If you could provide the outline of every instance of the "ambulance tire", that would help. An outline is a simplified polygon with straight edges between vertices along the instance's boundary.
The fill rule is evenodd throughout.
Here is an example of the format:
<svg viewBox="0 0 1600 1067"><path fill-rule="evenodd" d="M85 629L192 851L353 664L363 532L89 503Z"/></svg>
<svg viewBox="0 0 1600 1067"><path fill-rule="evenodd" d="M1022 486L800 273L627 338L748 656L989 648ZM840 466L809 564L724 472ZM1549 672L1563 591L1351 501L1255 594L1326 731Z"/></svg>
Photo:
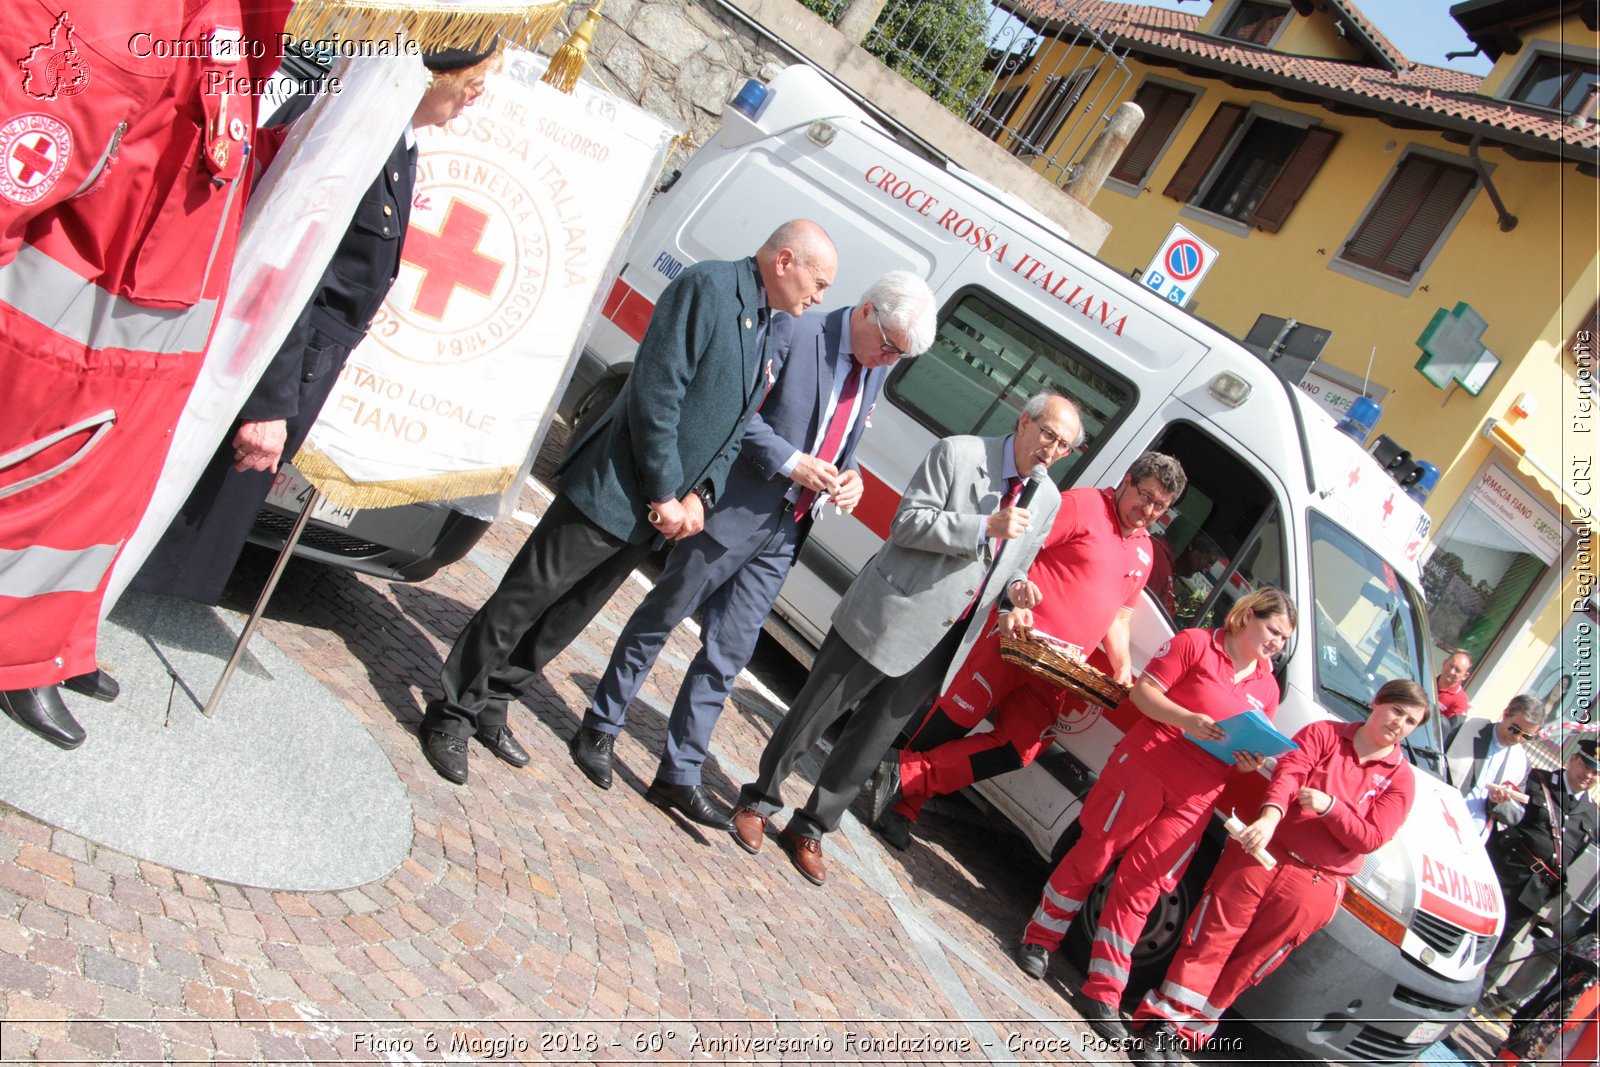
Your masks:
<svg viewBox="0 0 1600 1067"><path fill-rule="evenodd" d="M1160 983L1176 951L1189 917L1220 854L1220 846L1208 839L1203 839L1192 862L1173 890L1163 895L1152 910L1133 953L1129 982L1124 994L1124 1007L1131 1010L1146 990ZM1115 864L1094 889L1067 934L1063 948L1081 973L1086 973L1095 929L1099 915L1117 870ZM1064 855L1070 843L1064 848L1058 843L1059 855ZM1071 835L1076 841L1076 835L1070 829L1062 839Z"/></svg>
<svg viewBox="0 0 1600 1067"><path fill-rule="evenodd" d="M626 379L626 375L614 375L597 382L579 404L574 413L573 428L570 439L574 441L581 440L601 417L609 410L619 394Z"/></svg>

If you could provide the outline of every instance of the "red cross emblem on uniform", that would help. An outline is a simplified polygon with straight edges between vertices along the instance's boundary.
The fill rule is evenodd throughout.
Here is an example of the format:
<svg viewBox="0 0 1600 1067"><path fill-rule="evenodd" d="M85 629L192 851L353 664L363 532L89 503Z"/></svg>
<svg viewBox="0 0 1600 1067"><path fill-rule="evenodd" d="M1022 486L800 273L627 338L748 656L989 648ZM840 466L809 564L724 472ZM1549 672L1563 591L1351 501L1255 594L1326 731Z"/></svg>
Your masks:
<svg viewBox="0 0 1600 1067"><path fill-rule="evenodd" d="M44 198L65 172L70 159L72 142L70 131L63 123L47 115L27 113L0 124L0 197L19 204L32 204Z"/></svg>
<svg viewBox="0 0 1600 1067"><path fill-rule="evenodd" d="M506 264L480 251L478 247L490 220L488 213L452 197L438 232L431 232L413 222L407 234L400 259L422 270L423 277L412 303L418 313L441 320L456 289L463 288L484 297L491 296Z"/></svg>

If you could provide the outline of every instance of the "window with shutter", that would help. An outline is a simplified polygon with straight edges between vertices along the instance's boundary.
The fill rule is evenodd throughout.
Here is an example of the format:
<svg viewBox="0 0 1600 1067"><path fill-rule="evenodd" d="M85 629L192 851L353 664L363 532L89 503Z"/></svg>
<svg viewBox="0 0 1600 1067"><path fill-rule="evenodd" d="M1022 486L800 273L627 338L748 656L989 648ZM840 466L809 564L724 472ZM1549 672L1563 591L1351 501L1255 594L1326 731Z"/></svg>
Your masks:
<svg viewBox="0 0 1600 1067"><path fill-rule="evenodd" d="M1163 192L1165 196L1181 201L1187 201L1208 172L1246 114L1245 108L1234 104L1222 104L1217 109Z"/></svg>
<svg viewBox="0 0 1600 1067"><path fill-rule="evenodd" d="M1339 255L1341 259L1404 281L1413 280L1463 204L1475 190L1477 176L1471 169L1423 155L1411 154L1402 161L1374 205Z"/></svg>
<svg viewBox="0 0 1600 1067"><path fill-rule="evenodd" d="M1045 89L1029 112L1019 136L1011 146L1012 153L1021 156L1043 155L1070 115L1071 109L1081 96L1093 75L1091 71L1083 71L1076 74L1049 79Z"/></svg>
<svg viewBox="0 0 1600 1067"><path fill-rule="evenodd" d="M1600 67L1560 56L1542 55L1533 60L1511 96L1513 100L1568 113L1576 111L1587 95L1591 86L1600 80Z"/></svg>
<svg viewBox="0 0 1600 1067"><path fill-rule="evenodd" d="M1277 232L1289 215L1330 153L1339 136L1336 132L1320 127L1314 127L1307 130L1248 219L1250 224L1265 232Z"/></svg>
<svg viewBox="0 0 1600 1067"><path fill-rule="evenodd" d="M1282 5L1245 0L1241 2L1224 24L1220 36L1228 39L1265 46L1269 45L1288 14L1288 8Z"/></svg>
<svg viewBox="0 0 1600 1067"><path fill-rule="evenodd" d="M1013 87L996 92L988 101L973 123L980 133L992 140L999 141L1001 133L1006 131L1011 119L1017 108L1028 85L1024 82Z"/></svg>
<svg viewBox="0 0 1600 1067"><path fill-rule="evenodd" d="M1144 112L1145 118L1109 175L1111 179L1139 185L1145 181L1156 159L1168 144L1182 119L1194 102L1195 94L1157 83L1147 81L1136 93L1134 101Z"/></svg>

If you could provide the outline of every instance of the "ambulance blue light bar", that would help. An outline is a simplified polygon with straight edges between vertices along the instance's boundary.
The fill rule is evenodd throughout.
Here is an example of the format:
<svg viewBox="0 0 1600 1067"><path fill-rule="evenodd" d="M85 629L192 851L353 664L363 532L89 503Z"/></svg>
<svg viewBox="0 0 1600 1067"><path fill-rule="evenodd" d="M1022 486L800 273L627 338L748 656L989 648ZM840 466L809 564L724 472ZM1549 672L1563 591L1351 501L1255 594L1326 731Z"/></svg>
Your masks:
<svg viewBox="0 0 1600 1067"><path fill-rule="evenodd" d="M753 120L757 119L770 95L769 88L756 79L748 79L731 102L731 106Z"/></svg>

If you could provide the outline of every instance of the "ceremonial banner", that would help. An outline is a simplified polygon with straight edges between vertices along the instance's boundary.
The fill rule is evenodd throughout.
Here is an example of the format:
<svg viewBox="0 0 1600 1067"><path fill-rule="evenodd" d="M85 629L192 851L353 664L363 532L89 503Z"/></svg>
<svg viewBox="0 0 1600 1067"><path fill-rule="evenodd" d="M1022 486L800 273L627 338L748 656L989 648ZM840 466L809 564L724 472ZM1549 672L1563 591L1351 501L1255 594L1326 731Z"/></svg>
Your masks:
<svg viewBox="0 0 1600 1067"><path fill-rule="evenodd" d="M428 84L428 75L416 54L350 57L335 66L330 82L339 88L322 94L292 126L282 147L252 190L226 299L199 377L182 413L155 493L140 524L117 560L102 607L102 617L109 612L169 525L222 440L232 429L238 412L312 294L359 203L405 127Z"/></svg>
<svg viewBox="0 0 1600 1067"><path fill-rule="evenodd" d="M336 506L366 508L439 500L486 518L499 517L496 500L455 500L514 493L570 374L604 279L615 271L630 221L649 192L674 133L658 119L583 82L569 96L539 82L546 60L521 51L509 53L504 71L491 77L486 95L448 126L420 131L416 190L400 275L365 341L352 354L294 466Z"/></svg>

